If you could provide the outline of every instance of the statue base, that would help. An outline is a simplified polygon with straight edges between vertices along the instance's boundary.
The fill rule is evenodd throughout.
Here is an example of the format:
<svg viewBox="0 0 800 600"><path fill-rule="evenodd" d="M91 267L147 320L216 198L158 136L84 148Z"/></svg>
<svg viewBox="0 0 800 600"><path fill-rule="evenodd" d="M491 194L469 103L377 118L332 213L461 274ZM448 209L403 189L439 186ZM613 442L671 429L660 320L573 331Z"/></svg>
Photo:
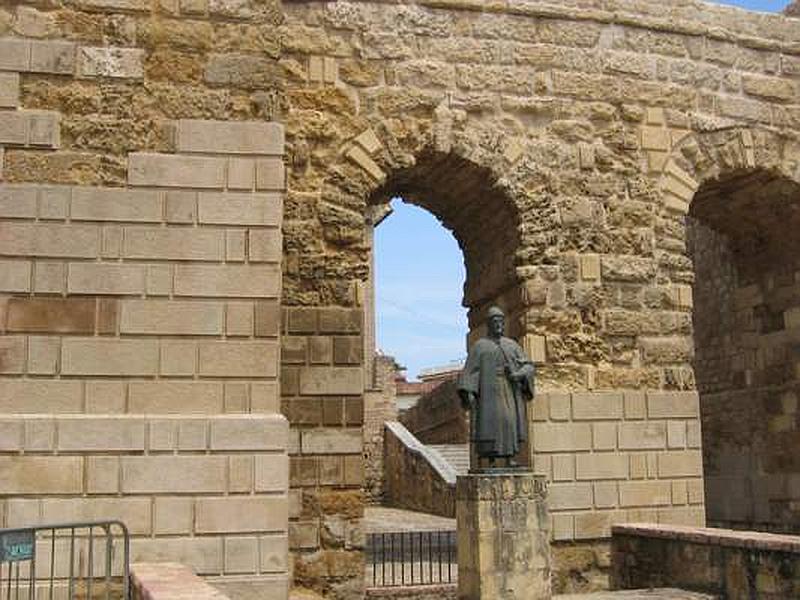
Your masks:
<svg viewBox="0 0 800 600"><path fill-rule="evenodd" d="M459 476L457 480L456 500L458 571L458 600L549 600L551 596L550 574L551 570L549 521L546 499L547 491L546 477L523 469L504 469Z"/></svg>

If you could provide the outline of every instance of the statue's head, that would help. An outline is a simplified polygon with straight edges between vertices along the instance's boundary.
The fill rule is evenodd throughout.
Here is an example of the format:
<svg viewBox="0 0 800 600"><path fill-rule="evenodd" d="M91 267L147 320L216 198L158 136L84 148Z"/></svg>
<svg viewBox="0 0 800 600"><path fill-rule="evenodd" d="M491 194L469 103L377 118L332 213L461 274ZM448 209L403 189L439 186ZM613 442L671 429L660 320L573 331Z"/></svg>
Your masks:
<svg viewBox="0 0 800 600"><path fill-rule="evenodd" d="M498 306L493 306L488 309L487 316L488 332L491 337L498 338L503 336L505 324L505 314Z"/></svg>

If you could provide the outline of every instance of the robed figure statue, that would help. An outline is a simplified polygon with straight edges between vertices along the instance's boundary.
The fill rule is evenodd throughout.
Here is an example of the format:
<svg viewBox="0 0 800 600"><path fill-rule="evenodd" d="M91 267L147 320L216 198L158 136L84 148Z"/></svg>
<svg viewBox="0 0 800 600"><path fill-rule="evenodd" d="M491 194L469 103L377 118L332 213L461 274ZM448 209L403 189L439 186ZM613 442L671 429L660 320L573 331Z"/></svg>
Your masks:
<svg viewBox="0 0 800 600"><path fill-rule="evenodd" d="M470 350L465 366L458 380L458 390L464 409L471 411L471 441L478 457L488 459L490 468L496 468L496 458L505 459L507 467L517 467L516 457L527 437L526 405L534 397L534 366L515 341L504 336L505 328L505 316L501 309L492 306L488 312L488 336L478 340Z"/></svg>

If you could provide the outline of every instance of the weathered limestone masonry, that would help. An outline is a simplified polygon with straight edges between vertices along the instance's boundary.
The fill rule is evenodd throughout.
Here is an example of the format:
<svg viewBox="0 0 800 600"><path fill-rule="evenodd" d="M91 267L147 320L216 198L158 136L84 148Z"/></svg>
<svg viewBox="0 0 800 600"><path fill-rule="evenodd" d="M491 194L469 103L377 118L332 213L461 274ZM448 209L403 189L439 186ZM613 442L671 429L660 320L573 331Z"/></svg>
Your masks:
<svg viewBox="0 0 800 600"><path fill-rule="evenodd" d="M420 0L414 3L247 0L69 0L59 4L14 0L0 7L0 161L4 183L0 205L4 333L0 363L3 412L208 415L209 433L224 412L283 413L290 422L289 540L294 580L339 599L361 593L362 442L365 347L371 248L368 238L375 206L398 194L432 211L454 232L465 254L471 335L479 335L485 307L497 302L509 313L509 328L539 364L540 387L567 395L535 418L533 462L575 470L574 479L554 482L583 489L581 509L562 507L555 530L580 538L605 534L609 512L623 516L654 505L656 518L698 522L703 503L688 491L698 485L697 393L702 407L710 516L716 520L781 528L797 520L798 495L796 356L796 245L780 245L800 228L795 210L798 163L800 21L681 0L662 2L627 0ZM734 515L722 502L748 484L754 510ZM714 338L717 324L739 323L727 339ZM286 204L280 126L286 127ZM747 426L731 434L730 424L737 414L747 415ZM546 435L562 429L573 432L562 446ZM597 542L564 546L594 556ZM625 506L637 484L643 489L641 503ZM710 252L731 258L714 271ZM753 192L767 211L755 210L746 197ZM11 449L8 460L36 459ZM628 452L627 470L612 457Z"/></svg>
<svg viewBox="0 0 800 600"><path fill-rule="evenodd" d="M765 533L649 524L629 524L615 527L613 533L612 588L617 589L635 589L656 588L667 585L689 591L700 592L732 600L780 600L799 597L800 591L800 544L795 536Z"/></svg>
<svg viewBox="0 0 800 600"><path fill-rule="evenodd" d="M376 356L374 360L372 384L365 390L364 397L363 449L364 459L364 490L368 503L380 504L384 494L384 431L385 423L397 420L396 393L395 377L396 373L396 363L392 357L384 356Z"/></svg>
<svg viewBox="0 0 800 600"><path fill-rule="evenodd" d="M278 389L284 137L282 124L182 118L215 116L201 109L192 114L187 108L205 101L181 98L182 108L161 103L143 81L152 72L144 51L116 38L116 47L102 47L103 27L115 21L134 44L138 24L134 17L80 13L68 8L49 11L6 4L0 12L0 84L4 110L0 111L0 143L4 148L4 182L0 187L0 291L0 410L2 414L1 485L5 526L99 518L123 519L133 533L133 560L181 562L216 581L222 589L249 589L262 597L286 600L288 585L288 423L279 413ZM122 8L137 11L136 2Z"/></svg>
<svg viewBox="0 0 800 600"><path fill-rule="evenodd" d="M456 507L458 544L458 597L464 600L481 600L487 598L505 598L517 600L549 600L551 596L551 556L547 499L547 485L545 477L527 472L514 473L472 474L458 477Z"/></svg>
<svg viewBox="0 0 800 600"><path fill-rule="evenodd" d="M284 63L291 73L287 80L287 132L292 158L286 226L304 243L286 246L285 299L286 304L358 306L369 263L363 222L369 206L397 194L434 212L461 242L467 268L465 303L470 309L471 337L478 336L486 305L497 301L512 315L510 329L539 364L540 387L565 390L534 426L534 459L566 489L578 492L575 506L559 505L552 532L565 540L607 538L609 523L639 514L666 522L702 523L704 518L697 383L704 363L693 364L693 320L695 269L686 218L696 192L721 212L744 174L763 182L797 181L797 57L793 45L800 37L798 22L776 15L759 15L691 2L654 3L622 1L545 4L541 2L286 3ZM797 469L785 460L767 460L760 446L731 441L716 452L723 497L726 477L740 479L741 462L724 460L734 444L777 482L784 511L797 504L793 484ZM797 413L787 399L781 455L786 457ZM593 542L583 546L596 564L608 566L607 551ZM705 438L727 440L727 430L710 419ZM692 218L718 230L722 225L695 206ZM753 227L776 240L787 239L780 231L760 223ZM754 215L742 207L729 219L741 222ZM569 544L563 553L573 557L579 545ZM695 313L695 322L709 319L708 313Z"/></svg>

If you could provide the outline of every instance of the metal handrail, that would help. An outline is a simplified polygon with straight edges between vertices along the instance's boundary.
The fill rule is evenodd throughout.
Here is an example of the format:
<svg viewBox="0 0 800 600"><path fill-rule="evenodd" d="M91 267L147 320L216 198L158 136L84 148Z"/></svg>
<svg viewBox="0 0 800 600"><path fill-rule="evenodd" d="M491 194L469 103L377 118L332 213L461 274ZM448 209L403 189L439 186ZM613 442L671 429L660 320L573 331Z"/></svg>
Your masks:
<svg viewBox="0 0 800 600"><path fill-rule="evenodd" d="M98 520L36 525L37 526L0 529L0 600L17 600L27 579L28 600L36 600L39 584L44 582L48 600L53 600L57 581L64 583L67 587L70 600L75 599L81 581L85 582L87 598L92 598L92 587L98 579L105 585L105 599L112 600L112 590L114 543L115 537L121 537L123 550L122 563L122 600L131 600L130 577L130 538L127 526L120 520ZM49 541L49 564L48 575L40 578L37 574L37 542ZM68 573L65 577L55 576L58 569L56 546L56 540L68 540ZM95 529L105 532L96 539L104 539L104 572L101 578L94 573L95 546ZM87 558L84 578L83 553L80 547L76 549L76 541L87 546ZM42 533L50 533L49 537L40 538Z"/></svg>

